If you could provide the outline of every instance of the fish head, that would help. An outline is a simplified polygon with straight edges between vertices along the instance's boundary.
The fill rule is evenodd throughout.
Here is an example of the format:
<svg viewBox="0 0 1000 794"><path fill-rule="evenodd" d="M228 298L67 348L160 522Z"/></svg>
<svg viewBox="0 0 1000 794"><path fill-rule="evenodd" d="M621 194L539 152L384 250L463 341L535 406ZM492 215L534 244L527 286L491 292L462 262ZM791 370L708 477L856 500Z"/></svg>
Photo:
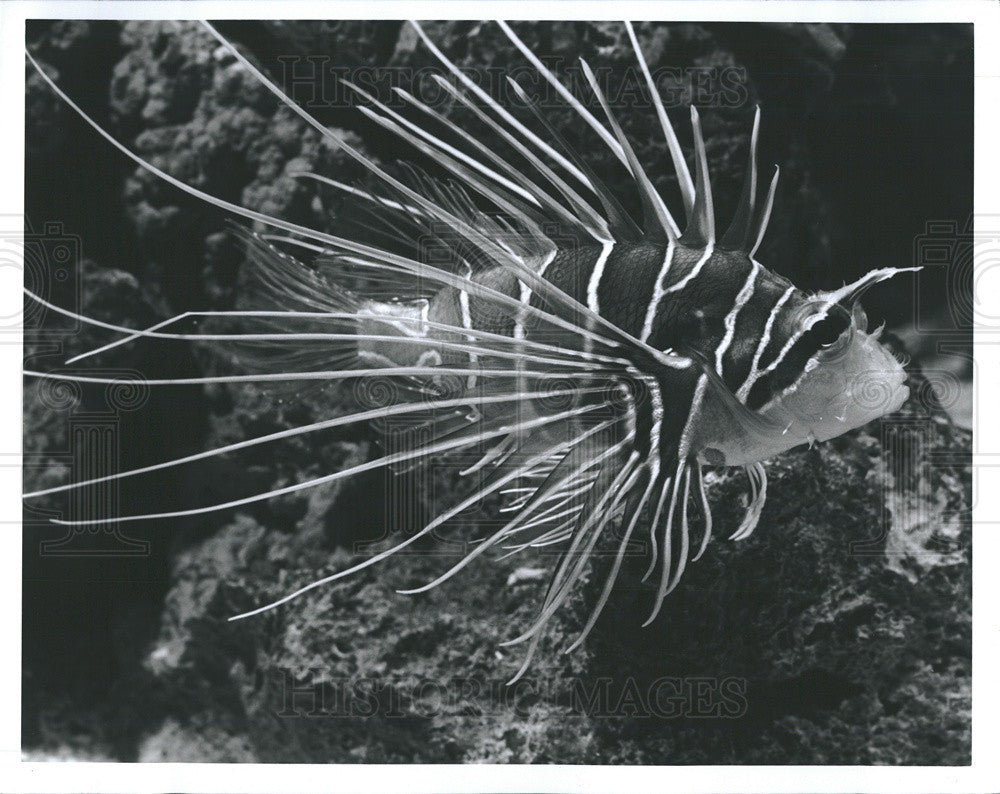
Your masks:
<svg viewBox="0 0 1000 794"><path fill-rule="evenodd" d="M790 287L786 300L771 313L767 333L756 340L746 379L736 388L706 366L706 385L702 397L703 403L691 435L692 449L704 463L733 466L760 462L796 446L834 438L899 409L909 396L904 366L879 340L881 329L869 333L867 317L857 298L866 287L897 274L897 269L876 270L841 290L811 294Z"/></svg>

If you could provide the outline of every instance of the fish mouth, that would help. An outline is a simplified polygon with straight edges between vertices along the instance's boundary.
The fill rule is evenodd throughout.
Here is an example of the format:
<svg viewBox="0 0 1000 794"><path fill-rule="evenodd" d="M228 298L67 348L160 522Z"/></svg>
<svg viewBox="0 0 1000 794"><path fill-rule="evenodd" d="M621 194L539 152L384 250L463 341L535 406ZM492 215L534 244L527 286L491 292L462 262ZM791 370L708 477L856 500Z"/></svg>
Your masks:
<svg viewBox="0 0 1000 794"><path fill-rule="evenodd" d="M794 386L791 394L783 394L779 404L790 409L799 426L797 435L810 442L828 440L900 409L909 397L905 356L897 356L879 341L882 327L870 334L852 325L842 336L845 340L835 355L818 354L813 365ZM810 415L813 408L817 410L815 416Z"/></svg>
<svg viewBox="0 0 1000 794"><path fill-rule="evenodd" d="M910 395L903 363L878 340L881 328L870 334L853 325L843 333L843 339L816 354L809 362L798 380L754 414L757 420L750 424L734 413L728 416L726 434L706 432L700 458L707 465L746 465L773 457L795 447L834 438L900 409Z"/></svg>

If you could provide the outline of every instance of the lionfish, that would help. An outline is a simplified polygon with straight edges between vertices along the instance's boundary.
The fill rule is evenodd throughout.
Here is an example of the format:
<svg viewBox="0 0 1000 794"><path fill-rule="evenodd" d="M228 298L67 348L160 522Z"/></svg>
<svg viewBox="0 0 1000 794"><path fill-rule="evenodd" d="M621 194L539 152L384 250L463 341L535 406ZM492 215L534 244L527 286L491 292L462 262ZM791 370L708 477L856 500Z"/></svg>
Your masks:
<svg viewBox="0 0 1000 794"><path fill-rule="evenodd" d="M348 80L346 86L364 101L359 110L449 176L441 179L410 165L388 172L303 110L208 23L203 23L237 62L329 142L370 172L368 183L350 185L319 174L302 174L348 194L386 241L385 246L329 234L242 207L187 185L133 153L78 107L28 55L28 60L56 93L123 154L177 188L275 232L245 234L258 309L194 313L236 318L253 332L231 334L175 333L165 330L191 312L140 331L101 323L32 297L51 309L125 335L98 350L148 338L240 343L251 349L249 374L148 381L148 385L389 378L396 386L394 403L136 469L29 493L26 498L132 477L300 434L388 417L410 417L427 428L426 442L327 475L235 500L184 510L59 522L74 525L169 518L232 509L372 470L461 454L478 487L393 547L232 620L257 614L368 567L419 541L493 495L504 497L509 520L433 581L408 593L431 589L492 548L511 553L550 545L560 550L536 620L507 644L530 643L517 679L528 666L548 622L585 576L598 540L612 538L617 551L586 624L569 651L583 643L605 606L636 532L646 537L650 560L644 577L656 583L649 622L712 537L712 515L705 487L706 467L744 467L751 487L745 517L730 538L746 539L758 524L768 488L764 460L798 445L829 439L898 409L908 396L903 367L868 329L858 298L865 289L902 271L880 268L837 290L808 294L755 260L772 210L779 169L761 201L756 156L761 108L756 108L741 199L728 229L718 233L699 113L690 107L694 146L692 174L630 23L624 23L676 170L685 216L683 231L652 184L586 61L580 60L581 73L604 114L602 121L500 20L501 30L627 173L641 202L642 220L634 219L517 81L506 80L534 121L526 125L446 57L417 22L409 23L453 80L433 78L444 92L498 137L515 157L507 157L408 91L393 89L412 113L407 117ZM98 376L29 372L32 376L100 383ZM294 372L272 370L291 361L301 366Z"/></svg>

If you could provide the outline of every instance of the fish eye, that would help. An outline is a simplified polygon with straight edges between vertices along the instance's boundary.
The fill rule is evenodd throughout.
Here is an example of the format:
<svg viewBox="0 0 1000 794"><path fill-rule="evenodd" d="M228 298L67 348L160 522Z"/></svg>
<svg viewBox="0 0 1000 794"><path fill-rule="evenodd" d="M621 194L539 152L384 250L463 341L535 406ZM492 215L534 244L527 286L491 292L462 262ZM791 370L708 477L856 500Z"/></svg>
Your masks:
<svg viewBox="0 0 1000 794"><path fill-rule="evenodd" d="M812 310L803 321L808 337L826 354L838 352L846 348L853 339L853 333L854 325L852 313L839 304L812 304Z"/></svg>

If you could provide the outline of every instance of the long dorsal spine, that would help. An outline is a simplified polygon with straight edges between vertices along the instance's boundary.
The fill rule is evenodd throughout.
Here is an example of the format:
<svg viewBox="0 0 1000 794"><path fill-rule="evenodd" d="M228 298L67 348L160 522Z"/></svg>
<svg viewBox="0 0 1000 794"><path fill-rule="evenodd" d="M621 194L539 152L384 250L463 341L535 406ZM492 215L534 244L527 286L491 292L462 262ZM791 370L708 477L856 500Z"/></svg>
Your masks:
<svg viewBox="0 0 1000 794"><path fill-rule="evenodd" d="M676 224L645 172L621 128L615 119L594 75L587 63L581 59L580 63L586 78L593 92L601 105L619 143L625 154L627 162L639 189L644 213L644 230L648 236L657 241L665 243L678 238L678 230Z"/></svg>
<svg viewBox="0 0 1000 794"><path fill-rule="evenodd" d="M641 50L631 22L626 21L625 26L632 45L652 98L657 115L661 125L676 172L685 210L685 219L690 219L695 199L695 187L681 147Z"/></svg>
<svg viewBox="0 0 1000 794"><path fill-rule="evenodd" d="M706 150L702 132L699 113L693 105L691 111L691 121L695 144L696 184L696 192L693 210L687 226L681 239L683 244L696 248L705 248L714 246L715 240L714 208L709 176Z"/></svg>
<svg viewBox="0 0 1000 794"><path fill-rule="evenodd" d="M757 168L757 150L760 121L760 106L756 107L749 148L747 168L744 179L740 200L732 221L720 242L720 246L732 250L749 251L752 243L753 224L755 220L756 199L758 175Z"/></svg>

